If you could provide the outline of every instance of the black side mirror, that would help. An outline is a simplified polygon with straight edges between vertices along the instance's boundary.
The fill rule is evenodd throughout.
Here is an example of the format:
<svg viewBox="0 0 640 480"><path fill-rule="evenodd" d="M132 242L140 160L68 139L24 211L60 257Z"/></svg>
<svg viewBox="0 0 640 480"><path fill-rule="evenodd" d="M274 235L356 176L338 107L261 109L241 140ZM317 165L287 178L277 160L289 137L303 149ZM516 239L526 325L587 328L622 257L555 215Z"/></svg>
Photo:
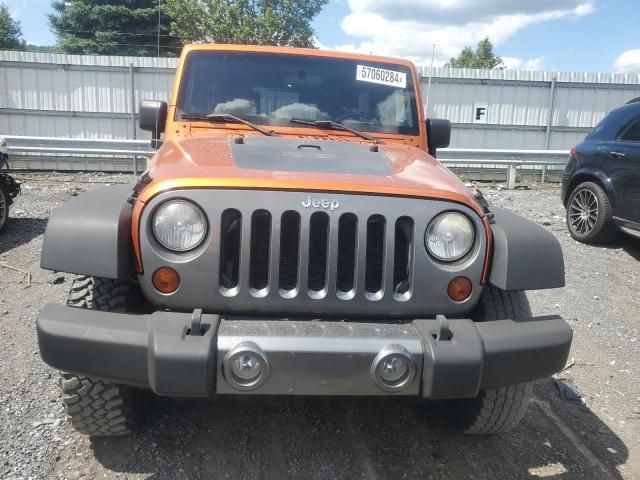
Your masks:
<svg viewBox="0 0 640 480"><path fill-rule="evenodd" d="M451 133L451 124L449 120L441 119L429 119L426 121L427 131L428 151L430 155L435 156L438 148L445 148L449 146Z"/></svg>
<svg viewBox="0 0 640 480"><path fill-rule="evenodd" d="M165 131L168 107L167 103L163 101L141 101L139 109L139 127L143 130L152 132L152 144L156 147L161 134Z"/></svg>

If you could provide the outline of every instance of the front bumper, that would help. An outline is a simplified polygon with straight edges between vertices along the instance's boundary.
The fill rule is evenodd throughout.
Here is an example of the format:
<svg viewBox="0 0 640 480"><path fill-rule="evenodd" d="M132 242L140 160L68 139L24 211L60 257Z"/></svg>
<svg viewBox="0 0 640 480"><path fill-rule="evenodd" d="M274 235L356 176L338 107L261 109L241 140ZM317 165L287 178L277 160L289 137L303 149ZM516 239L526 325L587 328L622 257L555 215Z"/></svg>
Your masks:
<svg viewBox="0 0 640 480"><path fill-rule="evenodd" d="M467 319L418 319L405 323L264 320L258 319L222 319L217 315L158 312L147 315L121 314L49 304L39 313L37 325L41 356L53 368L149 389L160 395L188 397L207 397L214 394L377 395L412 395L435 399L475 397L480 389L509 385L545 377L560 370L565 365L572 338L572 330L561 317L554 316L475 323ZM238 390L228 381L224 366L225 356L239 344L251 342L262 350L269 362L269 376L254 390ZM415 362L415 378L402 390L394 393L381 389L374 380L371 367L381 350L392 345L402 347Z"/></svg>

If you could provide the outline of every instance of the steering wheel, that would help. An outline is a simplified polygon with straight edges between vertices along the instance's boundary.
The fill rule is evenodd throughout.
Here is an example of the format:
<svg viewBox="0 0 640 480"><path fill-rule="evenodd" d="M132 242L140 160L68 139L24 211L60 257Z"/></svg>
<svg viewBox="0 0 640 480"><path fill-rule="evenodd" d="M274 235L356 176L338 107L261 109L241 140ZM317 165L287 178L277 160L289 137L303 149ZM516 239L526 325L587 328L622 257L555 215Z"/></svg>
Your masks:
<svg viewBox="0 0 640 480"><path fill-rule="evenodd" d="M379 124L378 119L372 115L361 112L348 112L337 117L335 121L339 123L343 123L346 121L351 120L356 122L374 124Z"/></svg>

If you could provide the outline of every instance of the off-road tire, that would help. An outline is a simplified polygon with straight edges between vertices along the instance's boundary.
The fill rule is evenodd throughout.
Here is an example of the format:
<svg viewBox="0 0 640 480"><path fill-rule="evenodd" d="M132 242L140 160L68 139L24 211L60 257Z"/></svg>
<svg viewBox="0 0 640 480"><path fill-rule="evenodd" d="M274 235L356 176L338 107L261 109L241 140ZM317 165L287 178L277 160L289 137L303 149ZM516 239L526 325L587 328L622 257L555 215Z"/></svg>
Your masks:
<svg viewBox="0 0 640 480"><path fill-rule="evenodd" d="M502 387L482 390L476 398L459 400L452 403L450 412L457 427L462 433L476 435L486 435L499 433L507 431L517 426L526 413L533 393L534 383L530 382ZM526 295L523 291L504 291L492 286L486 286L479 304L471 317L476 321L488 321L515 318L530 318L532 314Z"/></svg>
<svg viewBox="0 0 640 480"><path fill-rule="evenodd" d="M613 214L613 208L610 200L607 194L598 184L591 182L583 182L574 188L570 195L567 203L566 216L567 225L570 235L576 240L583 243L605 243L614 240L619 234L619 232L612 222ZM572 206L577 195L582 191L586 191L594 195L597 200L597 218L593 227L587 232L580 232L573 226L571 217L572 211Z"/></svg>
<svg viewBox="0 0 640 480"><path fill-rule="evenodd" d="M10 205L12 200L6 188L0 182L0 233L3 231L8 223L9 217Z"/></svg>
<svg viewBox="0 0 640 480"><path fill-rule="evenodd" d="M60 372L60 385L62 392L62 401L67 414L76 431L93 436L118 436L130 434L135 427L139 406L139 392L132 388L107 381L70 373ZM74 280L68 295L67 305L76 307L117 312L127 312L136 296L130 283L121 281L94 277L79 276Z"/></svg>

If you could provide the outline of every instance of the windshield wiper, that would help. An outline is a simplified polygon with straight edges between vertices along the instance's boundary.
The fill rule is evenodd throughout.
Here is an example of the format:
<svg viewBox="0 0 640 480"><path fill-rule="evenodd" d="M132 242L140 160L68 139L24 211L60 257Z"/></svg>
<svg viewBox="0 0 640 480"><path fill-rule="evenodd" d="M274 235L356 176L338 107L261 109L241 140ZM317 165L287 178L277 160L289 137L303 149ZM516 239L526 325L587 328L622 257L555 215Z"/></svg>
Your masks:
<svg viewBox="0 0 640 480"><path fill-rule="evenodd" d="M368 134L363 132L346 126L340 123L330 120L319 120L315 121L299 119L291 119L290 123L314 126L321 129L333 129L338 130L347 131L362 138L373 142L377 142L376 138Z"/></svg>
<svg viewBox="0 0 640 480"><path fill-rule="evenodd" d="M246 125L267 136L273 135L273 131L231 114L203 114L195 113L193 114L182 114L180 119L187 120L200 120L215 123L238 123Z"/></svg>

